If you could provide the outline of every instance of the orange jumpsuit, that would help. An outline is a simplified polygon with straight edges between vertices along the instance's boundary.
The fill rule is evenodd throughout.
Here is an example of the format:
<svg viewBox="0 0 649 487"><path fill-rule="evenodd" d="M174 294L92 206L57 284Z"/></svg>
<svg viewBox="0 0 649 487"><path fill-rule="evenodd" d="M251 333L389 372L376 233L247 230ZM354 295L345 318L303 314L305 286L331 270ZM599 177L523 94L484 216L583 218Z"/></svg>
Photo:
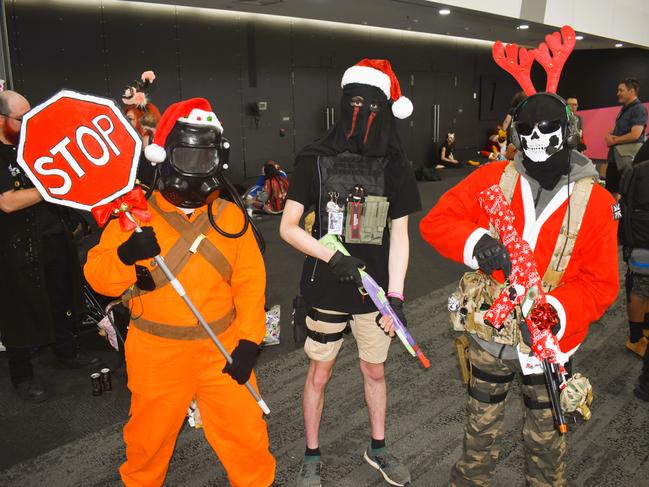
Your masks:
<svg viewBox="0 0 649 487"><path fill-rule="evenodd" d="M202 417L205 436L224 466L232 485L236 487L266 487L273 483L275 472L275 461L269 450L267 429L260 410L250 393L222 371L226 361L209 338L195 336L200 325L171 285L162 283L154 291L132 298L132 318L125 347L129 388L132 394L130 418L124 429L127 461L119 468L122 480L129 487L149 487L162 485L179 431L192 398L196 398ZM220 252L230 272L220 272L199 253L193 253L177 276L188 295L208 323L215 323L219 339L231 354L241 338L260 344L265 333L264 295L265 291L265 270L263 261L250 227L242 237L235 239L223 237L210 227L207 237ZM136 282L135 266L124 265L117 256L117 247L129 237L114 219L107 225L99 244L90 251L84 272L89 283L99 293L111 296L120 295ZM179 224L191 226L207 208L197 209L189 218L155 192L150 210L153 220L145 224L153 227L164 258L179 237L179 233L161 214L175 218ZM218 199L221 211L216 220L219 227L230 233L238 232L243 226L243 215L235 205ZM155 270L153 259L136 263ZM256 389L254 373L249 380Z"/></svg>

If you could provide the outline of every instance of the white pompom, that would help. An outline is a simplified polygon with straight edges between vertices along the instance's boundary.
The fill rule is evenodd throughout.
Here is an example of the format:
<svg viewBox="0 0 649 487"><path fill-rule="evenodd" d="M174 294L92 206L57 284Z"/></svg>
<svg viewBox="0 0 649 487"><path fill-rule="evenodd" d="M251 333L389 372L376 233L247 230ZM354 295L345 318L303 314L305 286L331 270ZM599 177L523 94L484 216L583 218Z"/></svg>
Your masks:
<svg viewBox="0 0 649 487"><path fill-rule="evenodd" d="M413 112L413 105L410 99L404 96L402 96L394 102L392 106L392 111L394 116L400 119L404 119L410 116Z"/></svg>
<svg viewBox="0 0 649 487"><path fill-rule="evenodd" d="M146 159L155 164L163 162L166 158L166 152L164 148L156 144L151 144L146 147L144 152Z"/></svg>

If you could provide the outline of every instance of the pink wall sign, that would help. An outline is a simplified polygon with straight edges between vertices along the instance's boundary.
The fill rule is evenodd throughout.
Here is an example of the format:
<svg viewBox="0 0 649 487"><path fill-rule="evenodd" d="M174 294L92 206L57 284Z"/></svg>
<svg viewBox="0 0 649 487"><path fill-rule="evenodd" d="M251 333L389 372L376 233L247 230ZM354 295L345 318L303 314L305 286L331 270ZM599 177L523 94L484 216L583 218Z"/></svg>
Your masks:
<svg viewBox="0 0 649 487"><path fill-rule="evenodd" d="M604 138L606 134L612 130L615 124L615 120L622 106L612 106L603 108L578 111L577 113L583 118L583 131L584 141L587 147L585 155L592 159L606 159L608 151ZM642 104L649 110L649 103Z"/></svg>

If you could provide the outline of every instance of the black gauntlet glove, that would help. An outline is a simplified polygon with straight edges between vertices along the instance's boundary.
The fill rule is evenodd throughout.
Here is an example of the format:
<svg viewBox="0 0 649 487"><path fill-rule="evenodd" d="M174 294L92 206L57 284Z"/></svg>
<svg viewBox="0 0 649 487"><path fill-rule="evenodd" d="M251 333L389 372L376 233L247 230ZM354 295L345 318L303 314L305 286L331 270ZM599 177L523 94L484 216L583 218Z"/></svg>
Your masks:
<svg viewBox="0 0 649 487"><path fill-rule="evenodd" d="M232 363L227 363L221 372L229 374L239 385L242 385L248 381L255 365L259 354L259 345L248 340L242 339L232 353Z"/></svg>
<svg viewBox="0 0 649 487"><path fill-rule="evenodd" d="M137 261L152 258L159 254L161 250L152 227L143 227L141 232L133 232L129 238L117 248L117 254L122 263L126 265L132 265Z"/></svg>
<svg viewBox="0 0 649 487"><path fill-rule="evenodd" d="M337 278L338 282L351 284L355 283L358 288L362 287L362 280L359 272L359 268L364 268L365 264L362 260L352 256L347 256L338 251L329 260L328 264L334 274Z"/></svg>
<svg viewBox="0 0 649 487"><path fill-rule="evenodd" d="M511 263L509 254L504 245L488 235L483 235L475 246L473 255L476 257L479 267L485 274L490 275L494 270L501 269L504 273L506 278L509 277L511 270Z"/></svg>

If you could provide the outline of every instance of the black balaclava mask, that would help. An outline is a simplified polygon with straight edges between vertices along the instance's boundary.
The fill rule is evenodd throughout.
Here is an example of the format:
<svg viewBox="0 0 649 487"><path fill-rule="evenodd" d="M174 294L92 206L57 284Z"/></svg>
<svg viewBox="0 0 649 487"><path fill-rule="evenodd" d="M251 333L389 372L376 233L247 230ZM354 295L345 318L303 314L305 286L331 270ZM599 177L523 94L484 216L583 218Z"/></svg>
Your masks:
<svg viewBox="0 0 649 487"><path fill-rule="evenodd" d="M383 91L373 86L357 83L351 83L344 86L341 101L340 115L336 122L322 138L303 148L299 155L336 155L347 151L370 157L383 157L391 153L403 154L391 105Z"/></svg>
<svg viewBox="0 0 649 487"><path fill-rule="evenodd" d="M220 132L213 126L185 123L178 121L166 138L165 147L167 158L161 165L159 189L164 198L177 207L186 208L197 208L205 205L216 199L219 195L220 185L219 177L223 164L227 164L229 143L223 139Z"/></svg>
<svg viewBox="0 0 649 487"><path fill-rule="evenodd" d="M570 172L570 150L567 146L566 141L568 118L566 105L557 96L544 93L539 93L526 98L515 110L513 122L519 137L523 156L523 164L528 175L535 179L544 189L549 190L554 188L562 176Z"/></svg>

